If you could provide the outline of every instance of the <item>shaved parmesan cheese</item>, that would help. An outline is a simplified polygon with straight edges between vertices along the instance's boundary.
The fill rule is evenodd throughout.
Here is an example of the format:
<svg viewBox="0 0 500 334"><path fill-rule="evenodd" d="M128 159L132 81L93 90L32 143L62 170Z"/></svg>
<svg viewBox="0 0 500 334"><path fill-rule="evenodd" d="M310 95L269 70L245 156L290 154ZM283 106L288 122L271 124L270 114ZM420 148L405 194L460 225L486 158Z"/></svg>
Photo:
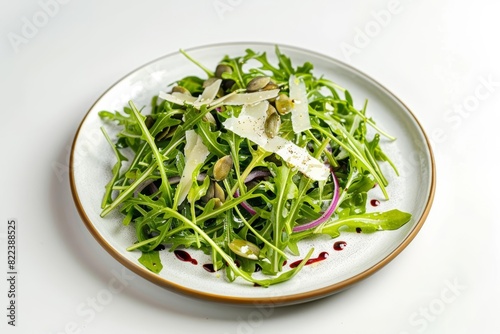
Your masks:
<svg viewBox="0 0 500 334"><path fill-rule="evenodd" d="M226 97L228 98L221 97L219 100L225 105L237 105L254 104L264 100L266 100L277 97L280 90L275 88L274 90L262 91L247 93L237 94ZM217 104L218 100L215 100L213 104Z"/></svg>
<svg viewBox="0 0 500 334"><path fill-rule="evenodd" d="M267 151L278 154L284 161L294 166L301 172L308 177L317 181L326 180L330 174L330 170L320 161L311 156L307 150L298 146L292 142L284 138L277 136L270 138L265 134L265 122L267 115L268 101L263 101L253 105L244 105L238 118L233 117L226 120L223 124L224 127L240 136L248 139L257 144Z"/></svg>
<svg viewBox="0 0 500 334"><path fill-rule="evenodd" d="M159 98L180 105L189 104L193 104L196 100L197 98L190 95L185 94L177 92L170 93L160 92L159 93Z"/></svg>
<svg viewBox="0 0 500 334"><path fill-rule="evenodd" d="M308 104L307 93L305 85L303 81L293 75L291 75L289 79L289 90L290 98L293 102L293 107L291 111L291 116L292 126L295 133L299 133L306 130L311 128L311 125L309 117Z"/></svg>
<svg viewBox="0 0 500 334"><path fill-rule="evenodd" d="M211 104L219 90L222 80L217 78L211 85L207 86L199 97L194 97L190 95L177 92L168 93L161 91L159 93L159 98L163 99L170 102L180 105L189 104L187 105L192 105L196 108L199 109L202 105L207 104L207 105Z"/></svg>
<svg viewBox="0 0 500 334"><path fill-rule="evenodd" d="M218 79L213 82L213 83L206 87L202 93L199 97L193 104L194 107L198 109L203 105L205 104L209 105L214 99L219 91L222 80Z"/></svg>
<svg viewBox="0 0 500 334"><path fill-rule="evenodd" d="M191 187L193 180L193 173L199 165L203 163L209 154L208 148L204 145L200 136L196 134L194 130L187 130L185 134L186 140L186 144L184 149L185 161L185 166L178 186L179 190L178 204L180 205L184 200L187 196Z"/></svg>
<svg viewBox="0 0 500 334"><path fill-rule="evenodd" d="M229 118L222 124L225 128L230 130L242 137L250 139L253 142L263 147L267 144L268 138L265 134L265 130L264 126L267 115L266 112L269 105L268 101L263 101L253 105L243 105L243 107L238 118L233 117Z"/></svg>
<svg viewBox="0 0 500 334"><path fill-rule="evenodd" d="M277 97L280 90L276 89L267 91L261 91L249 93L243 93L239 94L231 93L214 100L215 97L220 87L221 80L219 79L206 88L201 95L197 98L190 95L184 94L177 92L171 93L159 92L159 98L160 98L179 105L193 105L196 109L200 109L202 105L214 106L219 105L239 105L254 104L259 102Z"/></svg>
<svg viewBox="0 0 500 334"><path fill-rule="evenodd" d="M318 181L326 180L330 174L329 168L323 163L310 155L306 149L298 146L292 142L281 137L276 136L268 141L268 142L264 149L275 153L281 157L282 159L296 167L302 173L312 179Z"/></svg>

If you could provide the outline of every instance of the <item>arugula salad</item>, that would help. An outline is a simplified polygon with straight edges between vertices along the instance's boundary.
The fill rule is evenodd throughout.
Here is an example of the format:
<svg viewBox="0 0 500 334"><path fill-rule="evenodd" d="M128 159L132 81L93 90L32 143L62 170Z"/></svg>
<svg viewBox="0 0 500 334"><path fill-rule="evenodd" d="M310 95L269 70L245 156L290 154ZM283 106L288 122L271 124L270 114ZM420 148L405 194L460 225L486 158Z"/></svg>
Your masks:
<svg viewBox="0 0 500 334"><path fill-rule="evenodd" d="M400 228L411 219L411 214L396 209L380 212L367 212L368 191L377 186L388 201L388 180L382 171L381 164L389 164L387 170L397 175L397 168L381 148L380 141L392 141L396 139L381 129L368 114L368 101L364 101L362 108L357 108L349 91L328 78L315 75L313 64L306 62L297 66L275 46L275 63L270 61L267 54L248 49L240 56L224 55L214 69L207 68L184 51L179 51L206 74L202 77L190 75L165 84L165 90L151 98L151 111L146 114L132 101L120 111L101 111L99 115L105 124L101 129L116 157L111 176L103 194L101 217L118 210L123 216L123 225L129 225L135 229L137 240L127 250L142 252L139 261L152 272L159 273L163 268L160 257L161 250L198 249L210 256L212 268L231 282L239 278L264 287L289 280L300 271L314 253L314 248L301 255L298 246L302 240L320 235L336 238L343 233L358 232L369 233ZM302 256L300 263L292 268L285 266L290 256ZM105 127L114 127L117 136L110 136Z"/></svg>

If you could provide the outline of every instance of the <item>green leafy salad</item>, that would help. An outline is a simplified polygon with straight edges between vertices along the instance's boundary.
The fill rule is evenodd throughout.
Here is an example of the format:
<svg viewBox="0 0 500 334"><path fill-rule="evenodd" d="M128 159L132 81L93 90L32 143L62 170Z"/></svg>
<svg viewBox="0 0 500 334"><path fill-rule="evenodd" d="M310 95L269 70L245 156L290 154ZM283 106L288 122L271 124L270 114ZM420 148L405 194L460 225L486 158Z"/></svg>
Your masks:
<svg viewBox="0 0 500 334"><path fill-rule="evenodd" d="M298 243L303 239L325 234L336 239L341 233L358 232L369 233L377 231L398 229L410 220L411 215L396 209L382 212L366 212L368 192L377 186L388 201L388 181L382 172L381 164L389 164L389 171L397 174L397 169L381 148L379 141L396 139L380 129L367 114L367 101L357 110L349 91L328 79L313 75L313 64L307 62L297 67L276 45L276 65L265 54L248 49L239 57L223 56L213 72L181 49L186 58L205 72L205 77L186 76L173 83L165 83L165 90L152 97L151 112L144 114L132 101L120 111L100 111L100 118L115 128L116 136L110 137L103 126L102 130L117 159L103 196L101 217L118 210L123 216L123 224L135 227L137 241L127 249L142 252L139 261L152 272L159 273L163 268L159 254L162 249L176 250L197 249L210 256L213 271L221 271L230 283L239 277L255 285L267 286L289 280L301 270L314 253L314 249L300 255ZM285 266L290 256L300 256L302 261L292 268Z"/></svg>

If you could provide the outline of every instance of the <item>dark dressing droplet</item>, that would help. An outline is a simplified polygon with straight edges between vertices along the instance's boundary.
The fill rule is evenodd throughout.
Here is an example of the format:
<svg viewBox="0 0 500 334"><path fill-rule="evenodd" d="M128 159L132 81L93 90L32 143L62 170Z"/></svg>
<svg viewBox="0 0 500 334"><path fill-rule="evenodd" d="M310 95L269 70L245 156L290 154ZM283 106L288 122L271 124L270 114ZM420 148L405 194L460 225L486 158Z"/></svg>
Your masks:
<svg viewBox="0 0 500 334"><path fill-rule="evenodd" d="M370 202L371 205L375 207L380 205L380 201L375 199L372 199Z"/></svg>
<svg viewBox="0 0 500 334"><path fill-rule="evenodd" d="M182 250L175 250L174 253L177 258L182 261L186 262L190 262L194 265L196 265L198 264L197 260L192 258L186 251Z"/></svg>
<svg viewBox="0 0 500 334"><path fill-rule="evenodd" d="M214 267L212 263L207 263L209 264L204 264L202 267L207 271L211 273L214 273L215 271Z"/></svg>
<svg viewBox="0 0 500 334"><path fill-rule="evenodd" d="M333 246L334 250L339 251L343 250L347 245L347 243L343 241L338 241L336 242L335 242Z"/></svg>
<svg viewBox="0 0 500 334"><path fill-rule="evenodd" d="M305 265L307 265L321 261L326 259L327 258L329 254L326 252L321 252L317 258L310 258L310 259L306 261ZM290 267L293 268L297 267L302 261L301 259L290 264Z"/></svg>
<svg viewBox="0 0 500 334"><path fill-rule="evenodd" d="M362 229L358 227L357 226L356 231L357 233L361 233L362 231Z"/></svg>
<svg viewBox="0 0 500 334"><path fill-rule="evenodd" d="M159 244L161 245L159 245L153 250L157 251L161 251L166 249L165 245Z"/></svg>

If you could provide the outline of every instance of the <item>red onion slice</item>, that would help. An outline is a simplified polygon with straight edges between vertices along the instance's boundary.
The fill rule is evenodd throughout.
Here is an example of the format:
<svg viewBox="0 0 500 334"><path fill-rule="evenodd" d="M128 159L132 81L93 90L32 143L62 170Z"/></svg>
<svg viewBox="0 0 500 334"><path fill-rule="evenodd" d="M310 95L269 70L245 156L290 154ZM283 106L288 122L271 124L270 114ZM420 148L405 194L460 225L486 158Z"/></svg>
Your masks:
<svg viewBox="0 0 500 334"><path fill-rule="evenodd" d="M269 171L260 170L257 170L250 172L246 178L245 177L244 183L247 183L253 180L258 178L262 178L270 175ZM249 213L254 216L256 213L255 209L249 204L245 201L242 201L244 202L240 203L243 208ZM238 188L234 194L235 199L241 195Z"/></svg>
<svg viewBox="0 0 500 334"><path fill-rule="evenodd" d="M317 226L328 220L332 216L336 209L340 196L340 189L339 182L337 178L333 172L331 173L334 185L333 196L332 200L329 206L322 215L318 218L306 224L301 225L294 227L293 232L299 232L307 230ZM269 175L269 172L263 171L256 171L253 175L252 173L244 180L247 182L259 177L263 177ZM257 214L256 213L255 209L245 201L239 204L248 212L253 215ZM239 197L241 192L237 189L234 195L235 198Z"/></svg>
<svg viewBox="0 0 500 334"><path fill-rule="evenodd" d="M333 179L334 187L334 192L332 200L329 206L325 212L317 219L305 224L297 226L293 228L293 232L299 232L307 230L315 227L321 224L329 219L333 214L336 210L340 195L340 189L338 180L333 171L331 174Z"/></svg>
<svg viewBox="0 0 500 334"><path fill-rule="evenodd" d="M245 201L244 201L239 204L246 210L246 211L252 215L255 215L256 213L252 206ZM240 193L238 188L234 194L234 197L237 198L240 196Z"/></svg>
<svg viewBox="0 0 500 334"><path fill-rule="evenodd" d="M255 170L251 172L250 172L246 178L245 177L244 183L247 183L257 178L262 178L270 175L270 173L269 171L261 170Z"/></svg>

